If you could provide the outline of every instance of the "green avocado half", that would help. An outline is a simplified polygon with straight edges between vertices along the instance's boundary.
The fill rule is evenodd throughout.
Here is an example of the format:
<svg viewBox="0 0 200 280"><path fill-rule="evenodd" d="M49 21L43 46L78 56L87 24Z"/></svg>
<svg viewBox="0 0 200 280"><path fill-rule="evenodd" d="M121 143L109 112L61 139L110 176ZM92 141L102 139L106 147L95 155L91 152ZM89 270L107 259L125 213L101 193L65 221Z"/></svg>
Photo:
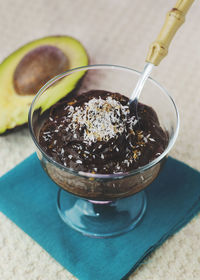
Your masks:
<svg viewBox="0 0 200 280"><path fill-rule="evenodd" d="M8 130L9 130L27 123L28 119L28 112L32 101L35 95L42 86L49 80L55 76L67 70L78 67L88 65L88 56L86 51L80 42L73 38L68 36L53 36L43 38L30 42L11 54L0 64L0 134L2 134ZM43 104L41 104L43 110L45 110L52 105L64 97L75 88L79 80L84 76L84 71L79 71L70 76L60 80L56 89L56 94L54 94L54 99L45 99ZM49 87L49 91L53 90Z"/></svg>

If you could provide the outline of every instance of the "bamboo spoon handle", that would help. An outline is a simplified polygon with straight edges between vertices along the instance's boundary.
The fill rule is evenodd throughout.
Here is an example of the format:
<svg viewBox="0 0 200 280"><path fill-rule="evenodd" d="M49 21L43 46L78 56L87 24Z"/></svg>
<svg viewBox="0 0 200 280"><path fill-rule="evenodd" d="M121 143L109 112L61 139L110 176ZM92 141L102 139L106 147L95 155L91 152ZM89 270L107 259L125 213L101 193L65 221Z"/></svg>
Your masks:
<svg viewBox="0 0 200 280"><path fill-rule="evenodd" d="M185 19L185 16L190 7L194 1L195 0L178 0L175 6L171 11L167 13L167 16L164 24L155 42L153 42L150 46L149 51L147 55L146 62L152 63L153 64L157 66L161 61L167 54L168 52L168 48L173 38L180 26L184 23Z"/></svg>

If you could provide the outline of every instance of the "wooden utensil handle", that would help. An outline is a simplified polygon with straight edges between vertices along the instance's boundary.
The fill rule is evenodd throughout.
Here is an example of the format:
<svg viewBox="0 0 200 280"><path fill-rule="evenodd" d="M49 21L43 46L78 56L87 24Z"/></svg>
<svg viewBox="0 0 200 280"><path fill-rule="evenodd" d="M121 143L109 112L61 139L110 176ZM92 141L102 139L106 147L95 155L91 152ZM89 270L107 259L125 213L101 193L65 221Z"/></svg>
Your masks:
<svg viewBox="0 0 200 280"><path fill-rule="evenodd" d="M168 52L168 48L173 38L180 26L184 23L185 20L185 16L190 7L194 1L195 0L178 0L175 6L171 11L167 13L167 16L164 24L155 42L153 42L150 46L149 51L147 55L146 62L149 62L155 65L158 65L161 61L167 54Z"/></svg>

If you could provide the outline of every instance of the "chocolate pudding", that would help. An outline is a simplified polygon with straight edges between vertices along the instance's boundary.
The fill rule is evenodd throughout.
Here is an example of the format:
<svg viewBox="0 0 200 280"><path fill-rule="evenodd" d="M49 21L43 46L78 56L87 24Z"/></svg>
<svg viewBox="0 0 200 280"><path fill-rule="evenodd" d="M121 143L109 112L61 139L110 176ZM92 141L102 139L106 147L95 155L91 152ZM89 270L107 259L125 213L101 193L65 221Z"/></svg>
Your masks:
<svg viewBox="0 0 200 280"><path fill-rule="evenodd" d="M138 120L130 110L128 103L129 99L122 94L98 90L93 90L82 94L67 99L67 100L52 107L48 118L44 123L40 131L39 138L39 143L47 155L64 166L74 170L98 174L115 174L128 172L143 166L147 164L160 155L165 149L168 143L168 135L161 127L156 112L150 107L140 103L138 105Z"/></svg>

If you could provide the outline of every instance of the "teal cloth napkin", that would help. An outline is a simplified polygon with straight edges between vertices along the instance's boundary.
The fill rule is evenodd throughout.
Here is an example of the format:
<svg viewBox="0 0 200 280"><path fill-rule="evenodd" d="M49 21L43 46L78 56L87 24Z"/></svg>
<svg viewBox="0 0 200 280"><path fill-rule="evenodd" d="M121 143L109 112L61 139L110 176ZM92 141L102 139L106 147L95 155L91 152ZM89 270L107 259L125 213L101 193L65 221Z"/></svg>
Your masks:
<svg viewBox="0 0 200 280"><path fill-rule="evenodd" d="M128 233L118 237L107 239L94 239L84 236L65 225L58 215L56 208L56 200L58 187L52 182L43 170L35 154L34 154L2 177L0 179L0 210L44 248L56 260L80 280L111 280L126 279L131 272L141 263L143 259L166 240L170 236L187 223L200 209L200 173L175 159L169 158L162 172L153 184L146 189L148 201L147 211L142 221L135 229Z"/></svg>

